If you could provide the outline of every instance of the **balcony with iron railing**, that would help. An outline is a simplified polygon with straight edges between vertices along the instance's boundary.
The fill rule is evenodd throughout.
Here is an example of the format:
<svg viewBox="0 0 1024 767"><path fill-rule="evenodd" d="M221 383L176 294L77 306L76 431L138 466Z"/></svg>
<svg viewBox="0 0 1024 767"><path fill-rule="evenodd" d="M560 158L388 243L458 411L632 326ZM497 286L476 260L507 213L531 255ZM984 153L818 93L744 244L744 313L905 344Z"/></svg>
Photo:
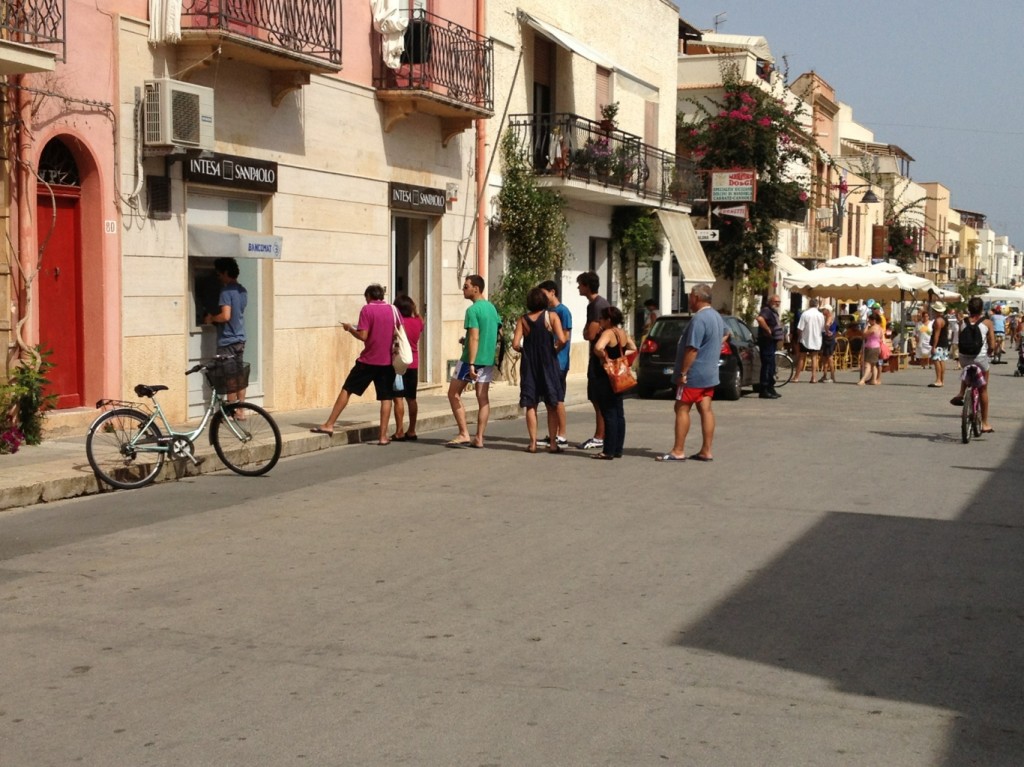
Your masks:
<svg viewBox="0 0 1024 767"><path fill-rule="evenodd" d="M473 120L493 117L493 41L461 25L417 8L403 35L403 49L396 69L385 65L385 41L382 34L375 32L373 37L374 81L377 97L385 105L384 126L386 133L400 120L418 112L440 117L442 121L442 143L447 144L451 137L471 126Z"/></svg>
<svg viewBox="0 0 1024 767"><path fill-rule="evenodd" d="M66 57L66 0L0 0L0 75L10 75L36 72L53 71L56 61L64 61Z"/></svg>
<svg viewBox="0 0 1024 767"><path fill-rule="evenodd" d="M182 69L211 63L219 58L235 59L270 71L274 104L278 104L285 93L309 83L310 73L335 73L341 70L341 3L336 0L182 0L180 47L190 51L190 58L180 54Z"/></svg>
<svg viewBox="0 0 1024 767"><path fill-rule="evenodd" d="M695 200L705 196L705 187L693 161L642 142L641 137L615 129L605 130L598 122L570 113L522 114L510 116L508 129L515 135L517 147L531 158L539 181L545 186L555 186L566 197L604 203L687 207Z"/></svg>

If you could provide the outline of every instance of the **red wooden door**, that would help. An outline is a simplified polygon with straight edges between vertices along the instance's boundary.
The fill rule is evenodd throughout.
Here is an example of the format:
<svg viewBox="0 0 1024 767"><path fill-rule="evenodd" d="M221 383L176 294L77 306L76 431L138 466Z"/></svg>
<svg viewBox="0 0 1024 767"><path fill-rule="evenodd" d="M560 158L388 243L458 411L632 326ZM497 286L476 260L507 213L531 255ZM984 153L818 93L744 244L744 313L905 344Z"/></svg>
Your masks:
<svg viewBox="0 0 1024 767"><path fill-rule="evenodd" d="M83 405L83 378L82 341L83 333L80 258L81 241L78 188L55 191L55 200L48 194L38 196L37 213L38 242L42 250L41 269L38 275L39 317L39 335L42 348L53 350L49 359L54 365L47 374L51 384L47 392L57 394L57 408L73 408Z"/></svg>

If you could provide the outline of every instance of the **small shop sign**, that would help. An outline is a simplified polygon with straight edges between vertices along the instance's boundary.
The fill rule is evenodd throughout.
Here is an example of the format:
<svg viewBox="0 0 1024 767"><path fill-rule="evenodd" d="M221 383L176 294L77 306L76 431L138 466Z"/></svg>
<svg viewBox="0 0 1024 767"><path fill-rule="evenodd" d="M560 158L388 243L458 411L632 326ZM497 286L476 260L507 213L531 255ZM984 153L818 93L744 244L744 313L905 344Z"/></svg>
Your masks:
<svg viewBox="0 0 1024 767"><path fill-rule="evenodd" d="M730 170L711 171L711 202L752 202L756 200L756 189L757 175L754 169L734 169Z"/></svg>

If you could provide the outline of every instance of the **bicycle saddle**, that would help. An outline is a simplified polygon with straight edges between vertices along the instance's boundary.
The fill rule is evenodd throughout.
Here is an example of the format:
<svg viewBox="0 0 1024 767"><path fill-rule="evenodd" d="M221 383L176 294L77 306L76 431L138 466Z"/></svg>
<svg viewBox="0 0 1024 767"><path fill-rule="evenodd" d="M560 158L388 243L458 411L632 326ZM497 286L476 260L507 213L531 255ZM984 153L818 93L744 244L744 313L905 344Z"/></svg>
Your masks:
<svg viewBox="0 0 1024 767"><path fill-rule="evenodd" d="M147 397L151 398L158 392L168 390L168 386L164 385L149 385L139 384L133 389L137 397Z"/></svg>

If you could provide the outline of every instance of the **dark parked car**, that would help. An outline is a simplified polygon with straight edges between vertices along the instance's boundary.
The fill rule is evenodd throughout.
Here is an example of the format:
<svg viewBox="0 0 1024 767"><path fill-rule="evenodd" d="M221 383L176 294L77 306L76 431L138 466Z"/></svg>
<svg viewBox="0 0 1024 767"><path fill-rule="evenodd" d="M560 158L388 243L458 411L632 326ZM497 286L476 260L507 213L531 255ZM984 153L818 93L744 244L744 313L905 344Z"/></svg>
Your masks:
<svg viewBox="0 0 1024 767"><path fill-rule="evenodd" d="M658 317L640 348L638 358L638 380L637 395L642 398L652 397L657 391L673 387L671 380L679 341L690 321L691 315L676 314ZM740 398L743 386L755 387L759 381L760 361L756 342L749 328L734 316L723 316L729 339L722 345L720 361L720 384L716 389L715 398L735 401Z"/></svg>

